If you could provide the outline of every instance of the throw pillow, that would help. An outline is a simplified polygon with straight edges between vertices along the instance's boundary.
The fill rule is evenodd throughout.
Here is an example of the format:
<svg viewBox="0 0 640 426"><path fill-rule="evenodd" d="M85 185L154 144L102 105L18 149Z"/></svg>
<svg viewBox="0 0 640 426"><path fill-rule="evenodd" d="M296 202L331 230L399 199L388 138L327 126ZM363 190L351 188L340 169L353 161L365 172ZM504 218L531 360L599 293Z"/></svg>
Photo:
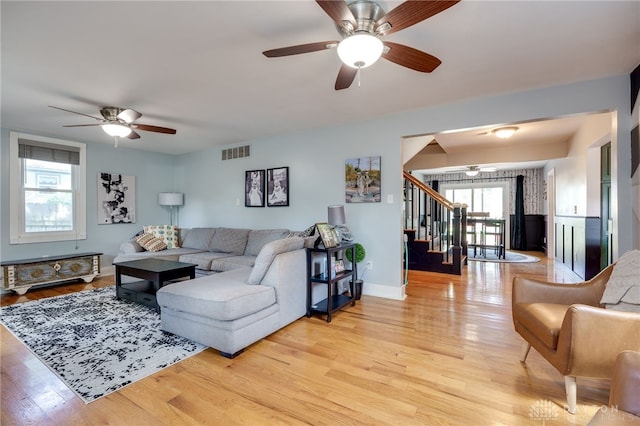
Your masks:
<svg viewBox="0 0 640 426"><path fill-rule="evenodd" d="M638 283L638 273L640 262L640 250L633 250L626 253L617 260L604 290L600 303L605 305L606 308L612 309L634 311L640 311L640 286Z"/></svg>
<svg viewBox="0 0 640 426"><path fill-rule="evenodd" d="M247 281L248 284L256 285L261 283L276 255L287 252L303 248L304 240L300 237L292 237L273 241L264 245L260 252L256 258L254 266L250 275Z"/></svg>
<svg viewBox="0 0 640 426"><path fill-rule="evenodd" d="M305 230L300 233L299 236L303 237L307 237L311 236L315 234L316 226L315 224Z"/></svg>
<svg viewBox="0 0 640 426"><path fill-rule="evenodd" d="M179 240L179 232L177 226L173 225L154 225L152 226L144 226L144 232L150 234L163 241L166 245L168 249L178 248L180 247Z"/></svg>
<svg viewBox="0 0 640 426"><path fill-rule="evenodd" d="M146 233L136 238L136 242L141 246L148 251L155 252L163 250L167 248L166 244L160 239L156 238L151 234Z"/></svg>

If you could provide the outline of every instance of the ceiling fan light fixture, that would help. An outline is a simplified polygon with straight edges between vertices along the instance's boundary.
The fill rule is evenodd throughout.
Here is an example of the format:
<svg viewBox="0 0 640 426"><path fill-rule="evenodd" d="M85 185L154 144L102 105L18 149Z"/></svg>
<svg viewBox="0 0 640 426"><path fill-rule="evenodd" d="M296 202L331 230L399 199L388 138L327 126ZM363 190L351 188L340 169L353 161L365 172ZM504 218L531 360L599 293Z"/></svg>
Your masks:
<svg viewBox="0 0 640 426"><path fill-rule="evenodd" d="M109 135L115 137L124 137L128 136L131 132L130 128L124 125L115 123L101 124L102 129Z"/></svg>
<svg viewBox="0 0 640 426"><path fill-rule="evenodd" d="M355 34L344 39L338 44L337 51L339 57L344 64L353 68L365 68L373 64L381 57L384 46L382 42L379 38L367 33Z"/></svg>
<svg viewBox="0 0 640 426"><path fill-rule="evenodd" d="M512 137L518 129L518 127L514 126L509 126L507 127L503 127L495 129L492 132L495 136L502 139L506 139Z"/></svg>
<svg viewBox="0 0 640 426"><path fill-rule="evenodd" d="M480 170L467 170L466 169L465 174L470 177L474 177L478 175L479 171Z"/></svg>

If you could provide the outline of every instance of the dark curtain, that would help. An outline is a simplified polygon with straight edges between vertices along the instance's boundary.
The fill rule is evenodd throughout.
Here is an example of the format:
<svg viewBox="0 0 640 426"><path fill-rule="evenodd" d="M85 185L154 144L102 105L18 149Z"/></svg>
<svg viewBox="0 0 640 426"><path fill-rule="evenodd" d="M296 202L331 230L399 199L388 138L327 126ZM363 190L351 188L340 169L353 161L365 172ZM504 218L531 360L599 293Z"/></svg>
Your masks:
<svg viewBox="0 0 640 426"><path fill-rule="evenodd" d="M513 228L513 232L511 236L511 248L517 250L526 250L527 244L526 238L525 223L524 200L524 189L523 185L524 179L524 175L518 175L516 179L515 211L515 213Z"/></svg>

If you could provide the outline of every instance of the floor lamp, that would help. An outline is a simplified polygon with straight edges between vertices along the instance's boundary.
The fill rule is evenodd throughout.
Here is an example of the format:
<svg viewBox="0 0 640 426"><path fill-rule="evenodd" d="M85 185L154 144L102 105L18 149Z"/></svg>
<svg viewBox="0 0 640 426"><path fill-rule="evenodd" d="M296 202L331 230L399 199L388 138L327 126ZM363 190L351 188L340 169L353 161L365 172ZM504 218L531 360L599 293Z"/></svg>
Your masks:
<svg viewBox="0 0 640 426"><path fill-rule="evenodd" d="M158 194L158 201L161 206L170 206L170 217L171 225L173 225L173 213L174 207L178 207L184 205L184 194L175 192L162 192Z"/></svg>

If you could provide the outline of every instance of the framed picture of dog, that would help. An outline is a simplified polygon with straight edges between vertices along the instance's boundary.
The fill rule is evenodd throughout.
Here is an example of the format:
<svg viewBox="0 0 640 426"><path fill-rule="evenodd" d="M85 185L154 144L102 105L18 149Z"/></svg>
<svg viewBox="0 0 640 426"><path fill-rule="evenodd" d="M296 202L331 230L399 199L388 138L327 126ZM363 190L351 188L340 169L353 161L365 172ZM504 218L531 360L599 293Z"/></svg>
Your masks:
<svg viewBox="0 0 640 426"><path fill-rule="evenodd" d="M245 172L245 207L265 207L265 170L251 170Z"/></svg>
<svg viewBox="0 0 640 426"><path fill-rule="evenodd" d="M284 206L289 206L289 167L281 167L275 168L267 169L267 206L271 207Z"/></svg>

